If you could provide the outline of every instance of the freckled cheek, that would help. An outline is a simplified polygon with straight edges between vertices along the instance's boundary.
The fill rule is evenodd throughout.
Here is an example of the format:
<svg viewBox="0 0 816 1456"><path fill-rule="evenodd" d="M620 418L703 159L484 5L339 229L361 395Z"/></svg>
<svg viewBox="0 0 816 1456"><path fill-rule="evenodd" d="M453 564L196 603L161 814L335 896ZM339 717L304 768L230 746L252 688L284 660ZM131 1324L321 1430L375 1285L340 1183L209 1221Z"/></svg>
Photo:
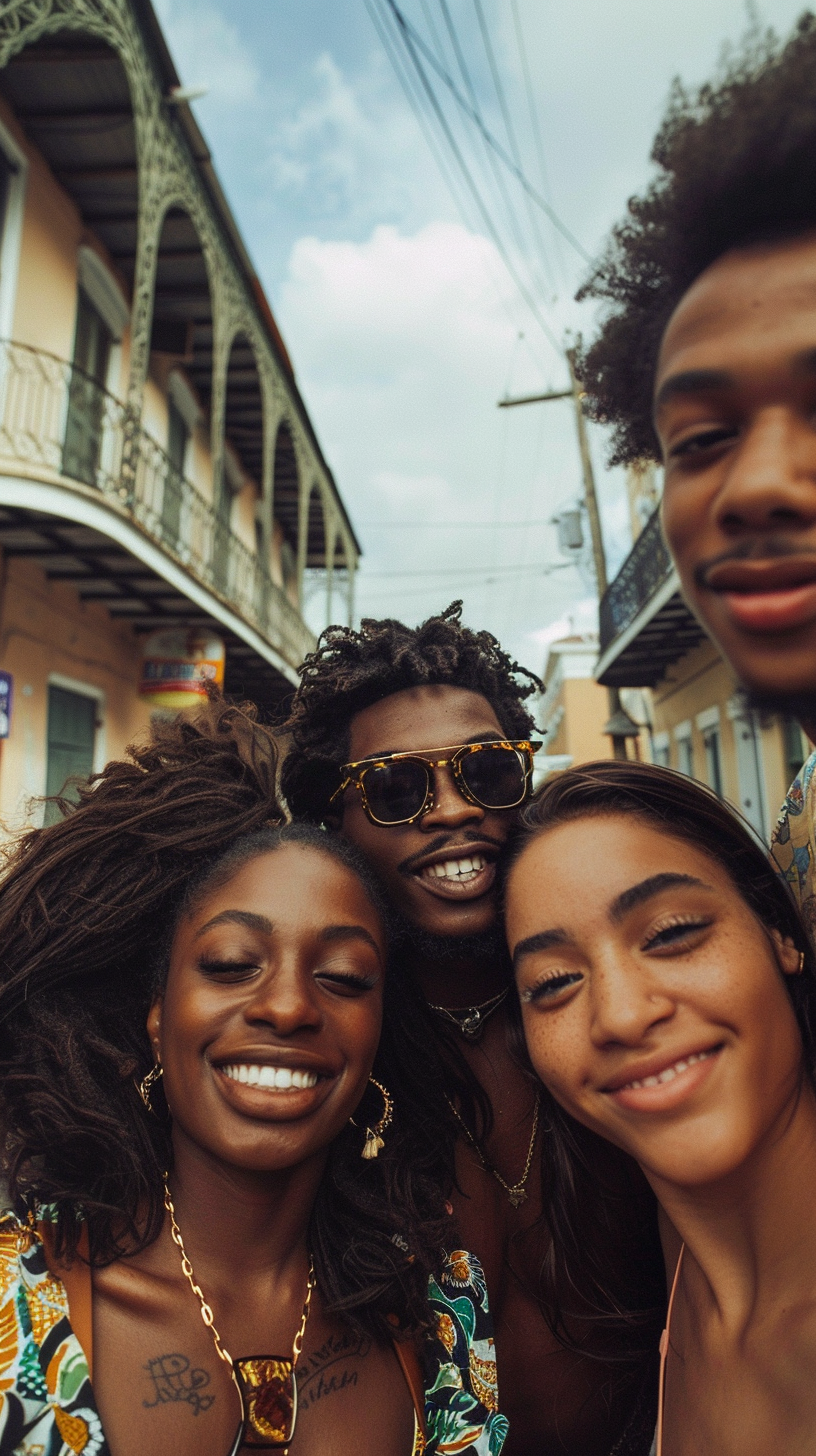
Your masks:
<svg viewBox="0 0 816 1456"><path fill-rule="evenodd" d="M534 1012L525 1012L524 1017L524 1031L531 1059L538 1076L560 1101L575 1104L580 1097L585 1078L581 1042L575 1034L555 1026L552 1019L543 1017Z"/></svg>

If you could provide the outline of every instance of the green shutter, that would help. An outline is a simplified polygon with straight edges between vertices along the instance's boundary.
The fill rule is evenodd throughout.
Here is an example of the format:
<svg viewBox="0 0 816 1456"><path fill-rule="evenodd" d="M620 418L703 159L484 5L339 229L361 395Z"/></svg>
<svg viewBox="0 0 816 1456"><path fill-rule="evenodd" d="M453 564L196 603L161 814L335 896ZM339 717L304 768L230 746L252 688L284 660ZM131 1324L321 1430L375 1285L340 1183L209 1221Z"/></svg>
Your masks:
<svg viewBox="0 0 816 1456"><path fill-rule="evenodd" d="M46 796L60 794L69 780L86 780L92 771L93 763L97 704L95 699L54 686L48 688L47 762ZM59 817L57 806L50 802L46 806L45 823L54 823ZM68 793L70 798L76 797L75 793Z"/></svg>

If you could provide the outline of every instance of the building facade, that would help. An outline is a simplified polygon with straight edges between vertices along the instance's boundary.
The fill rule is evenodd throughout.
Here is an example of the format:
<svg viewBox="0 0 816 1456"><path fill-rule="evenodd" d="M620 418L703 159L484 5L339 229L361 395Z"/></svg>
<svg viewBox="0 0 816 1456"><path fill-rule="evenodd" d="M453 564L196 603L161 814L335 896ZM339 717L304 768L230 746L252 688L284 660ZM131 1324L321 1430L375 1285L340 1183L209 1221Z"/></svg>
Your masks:
<svg viewBox="0 0 816 1456"><path fill-rule="evenodd" d="M552 772L613 755L612 739L603 731L611 716L607 691L594 679L599 647L596 634L571 635L553 642L549 648L543 676L544 688L539 707L539 720L545 740L544 749L536 758L536 778L539 783ZM636 723L643 721L644 707L641 694L630 695L625 705ZM632 757L641 757L643 735L629 739L629 752Z"/></svg>
<svg viewBox="0 0 816 1456"><path fill-rule="evenodd" d="M746 706L735 677L682 598L679 581L661 532L659 510L655 510L600 603L600 654L595 675L601 684L649 690L646 703L650 703L650 754L653 761L680 771L705 783L736 807L764 841L768 840L788 786L810 748L794 720L757 714Z"/></svg>
<svg viewBox="0 0 816 1456"><path fill-rule="evenodd" d="M297 388L287 352L215 175L206 145L190 111L149 0L29 0L0 8L0 820L8 831L38 817L30 799L59 789L69 774L88 774L143 730L165 687L188 689L201 660L229 693L247 695L272 714L297 681L297 667L315 642L303 613L305 594L321 588L325 605L317 625L350 618L359 545Z"/></svg>

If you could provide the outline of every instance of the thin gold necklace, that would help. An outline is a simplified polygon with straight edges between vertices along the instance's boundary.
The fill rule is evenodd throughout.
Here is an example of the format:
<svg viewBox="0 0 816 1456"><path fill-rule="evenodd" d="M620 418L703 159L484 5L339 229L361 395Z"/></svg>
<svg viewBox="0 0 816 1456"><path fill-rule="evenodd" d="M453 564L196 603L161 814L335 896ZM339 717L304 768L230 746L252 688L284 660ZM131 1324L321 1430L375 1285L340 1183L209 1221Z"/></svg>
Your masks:
<svg viewBox="0 0 816 1456"><path fill-rule="evenodd" d="M310 1257L307 1287L299 1328L294 1338L291 1357L266 1356L232 1357L223 1344L214 1322L213 1312L196 1280L191 1262L186 1252L165 1173L164 1178L164 1204L170 1219L171 1235L181 1254L182 1269L199 1304L202 1320L212 1336L218 1357L228 1366L239 1396L241 1411L241 1426L230 1456L244 1446L279 1450L285 1456L294 1435L297 1413L297 1388L295 1371L302 1348L315 1282L313 1261Z"/></svg>
<svg viewBox="0 0 816 1456"><path fill-rule="evenodd" d="M494 996L482 1003L463 1008L450 1008L432 1003L429 1003L432 1010L453 1024L467 1040L476 1040L481 1034L486 1020L502 1004L509 994L508 986Z"/></svg>
<svg viewBox="0 0 816 1456"><path fill-rule="evenodd" d="M525 1165L521 1178L512 1185L507 1182L493 1164L488 1161L480 1145L467 1126L458 1110L450 1099L446 1099L451 1110L477 1154L483 1167L490 1172L505 1190L512 1206L516 1208L526 1201L528 1195L526 1186L530 1173L539 1124L540 1095L537 1091L534 1109L532 1132Z"/></svg>

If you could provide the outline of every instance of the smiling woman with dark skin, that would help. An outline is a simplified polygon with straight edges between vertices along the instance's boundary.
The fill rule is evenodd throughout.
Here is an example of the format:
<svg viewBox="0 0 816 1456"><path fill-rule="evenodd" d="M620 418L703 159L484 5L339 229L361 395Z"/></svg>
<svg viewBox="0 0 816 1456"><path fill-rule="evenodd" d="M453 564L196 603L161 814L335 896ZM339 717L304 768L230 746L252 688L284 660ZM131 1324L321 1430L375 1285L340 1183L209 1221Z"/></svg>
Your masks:
<svg viewBox="0 0 816 1456"><path fill-rule="evenodd" d="M507 885L507 924L529 1056L551 1103L566 1159L580 1172L585 1153L602 1138L613 1145L609 1156L637 1162L659 1203L669 1285L674 1287L662 1378L664 1394L654 1449L660 1455L766 1456L772 1449L802 1456L816 1449L816 1095L814 1091L816 978L807 936L787 892L747 830L709 791L664 769L603 762L562 774L530 805ZM569 1218L569 1177L550 1199L550 1223ZM588 1195L599 1213L607 1194L599 1187ZM556 1253L569 1263L573 1253L555 1240ZM597 1288L604 1289L603 1269L595 1262Z"/></svg>
<svg viewBox="0 0 816 1456"><path fill-rule="evenodd" d="M13 857L0 897L3 956L0 977L0 1108L13 1213L0 1220L0 1452L140 1456L148 1449L184 1456L229 1456L264 1448L305 1456L411 1456L454 1436L462 1451L500 1451L506 1425L496 1411L494 1356L483 1280L475 1260L453 1246L443 1145L433 1143L421 1068L395 1051L392 1026L406 1014L399 987L388 982L386 917L377 884L349 846L315 827L280 824L272 740L248 712L215 704L197 721L157 725L152 743L108 767L62 822L29 835Z"/></svg>

